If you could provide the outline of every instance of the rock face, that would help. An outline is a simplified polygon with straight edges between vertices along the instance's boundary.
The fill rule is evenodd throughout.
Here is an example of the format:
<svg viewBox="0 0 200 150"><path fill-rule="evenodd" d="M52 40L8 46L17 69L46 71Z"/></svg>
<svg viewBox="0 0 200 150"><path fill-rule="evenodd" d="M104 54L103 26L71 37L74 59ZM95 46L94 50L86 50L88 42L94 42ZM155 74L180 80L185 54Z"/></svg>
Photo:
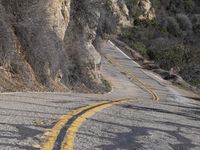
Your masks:
<svg viewBox="0 0 200 150"><path fill-rule="evenodd" d="M156 18L156 17L155 11L150 0L139 0L138 3L138 5L140 9L141 15L140 14L138 18L141 20L152 20Z"/></svg>
<svg viewBox="0 0 200 150"><path fill-rule="evenodd" d="M57 78L61 76L60 74L63 74L63 79L66 80L67 73L68 69L69 60L65 50L63 41L65 34L66 29L69 21L69 17L70 1L63 0L58 2L52 0L46 1L40 1L36 0L32 1L21 0L17 1L13 0L9 1L5 0L1 0L1 16L3 16L3 23L2 30L1 35L7 35L5 39L1 39L2 48L0 51L0 53L5 52L1 57L1 61L2 66L16 76L22 80L22 84L26 87L28 82L30 87L35 87L35 84L39 84L52 90L57 88L62 89L62 83L57 82Z"/></svg>
<svg viewBox="0 0 200 150"><path fill-rule="evenodd" d="M0 3L0 59L0 79L2 82L0 83L1 91L33 90L48 91L64 91L72 88L89 90L93 89L94 93L103 90L103 85L102 87L99 73L101 57L97 49L97 39L104 37L104 34L110 34L120 25L129 25L127 10L125 3L121 0L99 0L97 1L89 0L18 0L1 0Z"/></svg>

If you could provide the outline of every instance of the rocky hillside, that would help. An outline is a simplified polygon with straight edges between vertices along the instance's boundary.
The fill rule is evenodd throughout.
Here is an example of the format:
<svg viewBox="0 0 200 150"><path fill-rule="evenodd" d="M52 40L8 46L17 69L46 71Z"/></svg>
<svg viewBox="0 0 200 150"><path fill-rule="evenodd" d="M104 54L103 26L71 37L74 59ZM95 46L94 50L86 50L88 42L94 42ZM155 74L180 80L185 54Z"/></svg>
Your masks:
<svg viewBox="0 0 200 150"><path fill-rule="evenodd" d="M119 34L118 39L125 42L131 47L135 49L148 59L152 60L165 70L169 70L176 67L177 72L186 80L196 86L200 87L200 45L199 41L200 37L200 2L197 0L96 0L18 0L0 0L0 91L66 91L70 90L98 92L102 92L106 90L105 82L104 78L100 74L101 58L99 50L100 42L105 39L111 34Z"/></svg>
<svg viewBox="0 0 200 150"><path fill-rule="evenodd" d="M123 1L113 0L100 0L98 1L88 0L10 0L0 0L0 91L25 91L29 90L40 91L65 91L70 89L96 92L106 90L102 83L103 79L99 73L101 60L101 57L98 51L98 41L107 35L119 29L118 27L130 23L127 19L128 14L126 5Z"/></svg>
<svg viewBox="0 0 200 150"><path fill-rule="evenodd" d="M200 41L200 1L196 0L126 0L127 7L129 8L129 18L131 21L133 26L130 28L125 28L123 32L120 34L119 39L123 41L146 57L156 63L162 68L169 71L172 68L187 81L195 86L200 87Z"/></svg>

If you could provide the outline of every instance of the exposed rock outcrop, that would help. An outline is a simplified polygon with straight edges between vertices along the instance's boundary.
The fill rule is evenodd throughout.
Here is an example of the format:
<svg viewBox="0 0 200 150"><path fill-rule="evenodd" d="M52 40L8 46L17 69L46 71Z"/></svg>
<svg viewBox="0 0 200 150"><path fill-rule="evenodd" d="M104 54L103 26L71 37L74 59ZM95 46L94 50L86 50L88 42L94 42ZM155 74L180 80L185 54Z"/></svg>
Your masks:
<svg viewBox="0 0 200 150"><path fill-rule="evenodd" d="M117 30L117 27L121 25L128 25L128 10L123 0L101 0L97 1L89 0L16 0L1 0L0 3L0 35L0 68L1 66L0 79L5 82L0 83L1 91L33 90L64 91L72 88L97 92L103 90L103 86L100 81L99 68L100 70L101 57L97 49L97 44L94 44L97 39L104 37L104 34L109 34ZM9 78L5 78L4 74L9 74ZM8 82L14 86L7 86Z"/></svg>
<svg viewBox="0 0 200 150"><path fill-rule="evenodd" d="M139 0L138 3L139 9L141 10L139 10L141 13L138 18L138 19L143 20L152 20L156 18L155 10L153 6L152 5L151 1L149 0Z"/></svg>

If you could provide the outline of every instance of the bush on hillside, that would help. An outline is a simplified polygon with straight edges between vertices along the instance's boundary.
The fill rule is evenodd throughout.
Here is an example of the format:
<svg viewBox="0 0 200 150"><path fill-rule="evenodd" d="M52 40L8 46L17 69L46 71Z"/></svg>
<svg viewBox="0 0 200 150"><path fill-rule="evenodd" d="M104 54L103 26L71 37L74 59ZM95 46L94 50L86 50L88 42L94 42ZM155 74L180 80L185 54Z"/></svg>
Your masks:
<svg viewBox="0 0 200 150"><path fill-rule="evenodd" d="M196 24L195 24L193 28L195 33L200 33L200 22Z"/></svg>
<svg viewBox="0 0 200 150"><path fill-rule="evenodd" d="M175 36L178 36L180 33L181 32L180 27L177 21L174 17L167 17L166 20L167 21L166 24L167 27L167 31Z"/></svg>
<svg viewBox="0 0 200 150"><path fill-rule="evenodd" d="M181 29L185 31L189 31L192 30L193 26L190 20L187 15L183 14L177 14L176 18L178 22Z"/></svg>
<svg viewBox="0 0 200 150"><path fill-rule="evenodd" d="M139 42L135 42L133 45L134 48L138 51L144 56L147 56L147 50L145 45L143 44L145 43Z"/></svg>
<svg viewBox="0 0 200 150"><path fill-rule="evenodd" d="M189 82L199 88L200 88L200 77L196 77L194 78L190 81Z"/></svg>
<svg viewBox="0 0 200 150"><path fill-rule="evenodd" d="M192 12L195 5L195 0L171 0L167 2L169 3L168 4L166 8L170 15L174 15L174 14L186 12L186 13L190 13Z"/></svg>
<svg viewBox="0 0 200 150"><path fill-rule="evenodd" d="M157 52L155 55L156 62L158 62L162 69L163 68L167 70L171 70L169 69L173 67L178 67L182 68L182 65L186 64L185 63L185 47L181 44L179 45L175 45L175 46L171 48L169 47L162 50L158 51Z"/></svg>

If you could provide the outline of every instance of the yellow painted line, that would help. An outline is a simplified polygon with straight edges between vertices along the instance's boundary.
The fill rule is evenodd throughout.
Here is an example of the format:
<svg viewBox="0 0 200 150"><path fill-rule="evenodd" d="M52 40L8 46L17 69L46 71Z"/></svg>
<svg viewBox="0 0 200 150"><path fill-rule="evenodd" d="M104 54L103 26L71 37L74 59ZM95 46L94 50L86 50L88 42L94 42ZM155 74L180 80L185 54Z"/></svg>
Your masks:
<svg viewBox="0 0 200 150"><path fill-rule="evenodd" d="M53 149L58 136L60 132L60 131L68 121L69 120L74 116L87 109L94 107L96 107L92 109L87 111L76 119L68 129L64 140L62 144L62 150L73 150L73 147L76 134L80 127L82 123L86 121L86 119L90 117L96 113L104 109L112 106L116 104L120 104L120 103L125 102L125 99L121 99L121 100L119 103L119 100L108 101L104 101L92 104L88 106L83 107L73 111L66 115L62 116L56 124L52 129L46 141L42 146L41 150L51 150ZM132 78L139 82L142 86L142 88L152 95L154 100L159 101L159 96L137 77L128 71L123 68L112 59L107 57L106 57L112 64L117 66L122 70L128 75L131 75ZM111 103L107 104L109 103L107 102L113 102Z"/></svg>
<svg viewBox="0 0 200 150"><path fill-rule="evenodd" d="M83 111L90 108L100 105L105 103L106 104L110 102L116 102L114 101L124 100L128 98L123 98L125 99L114 100L108 101L108 100L95 103L92 104L84 107L79 108L71 112L66 115L61 116L59 120L52 129L51 129L46 141L44 143L42 146L41 150L51 150L53 149L58 136L60 132L60 131L68 121L69 120L74 116Z"/></svg>
<svg viewBox="0 0 200 150"><path fill-rule="evenodd" d="M58 136L60 131L69 119L73 117L75 115L89 108L105 103L110 101L100 101L102 102L95 103L88 106L82 107L73 111L66 115L61 116L61 117L54 127L52 128L48 137L44 144L42 146L41 150L52 150L54 146L56 140Z"/></svg>
<svg viewBox="0 0 200 150"><path fill-rule="evenodd" d="M146 90L148 93L152 95L153 99L153 100L158 101L160 100L160 98L156 92L150 88L149 89L149 85L147 85L136 76L132 74L134 73L130 73L130 71L121 66L119 66L121 65L117 63L113 58L106 56L105 57L109 62L117 67L122 71L126 73L126 74L131 76L134 80L138 81L142 86L142 88Z"/></svg>
<svg viewBox="0 0 200 150"><path fill-rule="evenodd" d="M118 104L123 103L129 100L123 100L121 101L116 102L114 101L111 103L99 106L86 112L77 118L72 124L69 128L65 136L65 138L62 144L62 146L61 150L73 150L75 137L76 137L76 134L81 126L85 121L96 113L104 109L112 106Z"/></svg>
<svg viewBox="0 0 200 150"><path fill-rule="evenodd" d="M133 75L133 78L139 82L144 86L145 90L149 92L153 97L153 98L155 101L159 101L160 98L159 97L155 91L150 89L150 88L143 83L140 79Z"/></svg>

